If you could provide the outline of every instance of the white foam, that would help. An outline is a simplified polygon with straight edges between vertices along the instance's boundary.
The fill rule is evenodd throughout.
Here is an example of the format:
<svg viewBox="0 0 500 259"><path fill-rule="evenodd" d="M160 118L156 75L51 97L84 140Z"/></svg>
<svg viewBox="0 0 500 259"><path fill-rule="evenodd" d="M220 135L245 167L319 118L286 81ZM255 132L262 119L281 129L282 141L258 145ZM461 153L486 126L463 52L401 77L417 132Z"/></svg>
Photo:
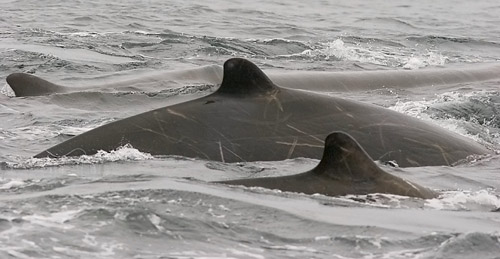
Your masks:
<svg viewBox="0 0 500 259"><path fill-rule="evenodd" d="M222 204L221 204L217 207L220 207L218 208L224 211L229 211L227 212L231 211L231 210Z"/></svg>
<svg viewBox="0 0 500 259"><path fill-rule="evenodd" d="M324 43L320 43L318 47L306 50L298 54L288 55L282 55L285 56L301 56L311 58L319 58L327 60L333 59L336 60L341 60L375 64L384 66L401 67L408 69L417 69L429 66L441 66L447 63L449 59L448 57L433 51L428 51L425 53L416 53L409 55L409 53L393 53L392 51L383 49L377 49L369 44L368 45L356 44L347 44L341 39L337 39L333 41Z"/></svg>
<svg viewBox="0 0 500 259"><path fill-rule="evenodd" d="M24 216L22 218L27 221L33 224L40 225L46 227L65 229L65 230L74 228L74 226L66 223L70 220L76 217L82 210L70 210L66 211L58 212L47 215L40 215L36 214L32 215Z"/></svg>
<svg viewBox="0 0 500 259"><path fill-rule="evenodd" d="M341 60L345 60L361 62L367 62L381 65L385 65L386 58L382 53L363 48L359 46L347 46L342 39L337 39L332 42L328 42L321 45L321 47L316 49L306 50L296 56L303 56L310 57L314 58L321 57L327 60L332 58Z"/></svg>
<svg viewBox="0 0 500 259"><path fill-rule="evenodd" d="M8 167L16 169L24 169L45 167L66 165L89 164L98 164L107 162L126 161L136 161L149 160L155 158L150 154L141 152L130 145L125 145L109 152L100 150L95 155L84 155L77 157L46 158L30 158L25 161L17 163L7 162Z"/></svg>
<svg viewBox="0 0 500 259"><path fill-rule="evenodd" d="M162 226L161 225L162 219L158 216L155 214L150 214L149 213L148 218L152 224L156 227L157 230L161 231L165 231L165 228Z"/></svg>
<svg viewBox="0 0 500 259"><path fill-rule="evenodd" d="M96 236L90 235L89 233L85 233L84 238L83 237L82 242L86 244L87 245L95 247L99 244L96 239Z"/></svg>
<svg viewBox="0 0 500 259"><path fill-rule="evenodd" d="M425 112L428 108L436 104L449 103L461 103L466 102L471 98L479 96L487 96L492 93L486 92L475 92L464 93L454 92L448 92L436 95L433 99L429 100L425 99L418 101L403 101L399 100L394 106L387 108L417 118L435 123L448 130L473 139L478 142L485 143L490 143L491 140L482 139L479 135L479 133L471 133L461 126L468 122L464 119L446 118L438 119L440 118L434 118ZM491 134L487 134L484 136L488 136Z"/></svg>
<svg viewBox="0 0 500 259"><path fill-rule="evenodd" d="M309 252L314 253L316 253L319 252L315 249L303 246L284 245L280 245L282 246L268 246L269 249L279 250L298 251Z"/></svg>
<svg viewBox="0 0 500 259"><path fill-rule="evenodd" d="M470 207L478 207L476 206L484 207L489 210L500 208L500 198L491 191L493 190L481 190L476 192L460 191L451 191L443 193L440 197L433 199L427 199L425 205L426 207L441 210L470 210Z"/></svg>
<svg viewBox="0 0 500 259"><path fill-rule="evenodd" d="M3 87L0 90L0 94L10 97L15 97L15 93L14 92L11 88L6 82Z"/></svg>
<svg viewBox="0 0 500 259"><path fill-rule="evenodd" d="M318 237L314 237L315 242L316 241L330 240L333 238L330 236L316 236Z"/></svg>
<svg viewBox="0 0 500 259"><path fill-rule="evenodd" d="M409 57L403 66L403 68L408 69L417 69L429 66L440 66L445 65L448 60L448 57L438 53L432 52L425 53L427 54L414 56Z"/></svg>
<svg viewBox="0 0 500 259"><path fill-rule="evenodd" d="M225 249L227 250L231 253L237 256L240 256L246 258L264 259L267 257L260 255L243 251L241 251L233 248L231 249Z"/></svg>
<svg viewBox="0 0 500 259"><path fill-rule="evenodd" d="M0 186L0 190L4 190L14 188L21 187L27 184L22 180L12 179L6 182L1 184ZM1 182L3 179L0 180Z"/></svg>

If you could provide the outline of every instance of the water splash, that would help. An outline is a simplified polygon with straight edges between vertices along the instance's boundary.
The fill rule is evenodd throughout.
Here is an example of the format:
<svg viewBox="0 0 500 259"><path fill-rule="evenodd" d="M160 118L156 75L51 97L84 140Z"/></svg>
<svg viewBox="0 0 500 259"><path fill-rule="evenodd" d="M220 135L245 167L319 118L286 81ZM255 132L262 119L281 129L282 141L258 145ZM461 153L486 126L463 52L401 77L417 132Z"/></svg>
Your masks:
<svg viewBox="0 0 500 259"><path fill-rule="evenodd" d="M309 59L318 59L334 61L348 61L364 63L371 63L377 65L392 67L401 67L407 69L417 69L430 66L441 66L445 64L449 61L448 57L436 52L428 50L425 52L416 52L413 50L400 51L396 52L383 46L378 46L374 43L369 42L363 43L357 41L353 43L347 43L341 39L337 39L333 41L324 43L317 43L316 46L297 54L291 55L297 57L305 57Z"/></svg>
<svg viewBox="0 0 500 259"><path fill-rule="evenodd" d="M405 64L404 63L403 68L412 70L421 68L429 66L442 66L446 64L448 60L448 57L438 53L432 52L428 52L428 53L421 55L423 54L417 55L413 55L409 57Z"/></svg>
<svg viewBox="0 0 500 259"><path fill-rule="evenodd" d="M500 133L498 129L497 105L495 99L498 98L498 92L494 91L475 91L464 93L454 91L437 94L431 99L424 99L419 101L411 100L398 100L394 106L388 108L401 113L427 121L435 123L444 128L470 138L485 145L496 147L499 143Z"/></svg>
<svg viewBox="0 0 500 259"><path fill-rule="evenodd" d="M77 157L46 158L30 158L21 162L7 162L5 167L15 169L25 169L49 167L54 166L69 165L92 164L99 164L107 162L126 161L137 161L153 159L152 155L148 153L144 153L134 148L129 144L128 144L108 152L100 150L94 155L84 155Z"/></svg>
<svg viewBox="0 0 500 259"><path fill-rule="evenodd" d="M464 191L451 191L445 192L438 198L426 200L425 206L429 208L441 210L479 210L485 210L490 211L495 210L500 208L500 197L496 195L492 190L482 190L474 192Z"/></svg>
<svg viewBox="0 0 500 259"><path fill-rule="evenodd" d="M15 97L15 93L14 92L11 88L6 82L1 89L0 87L0 95L4 95L10 97Z"/></svg>
<svg viewBox="0 0 500 259"><path fill-rule="evenodd" d="M386 65L386 58L383 54L373 51L369 49L358 46L353 46L347 45L344 41L340 39L333 40L335 41L324 43L318 45L320 46L313 49L306 50L297 55L315 59L333 60L336 61L342 60L347 61L366 62L381 65Z"/></svg>

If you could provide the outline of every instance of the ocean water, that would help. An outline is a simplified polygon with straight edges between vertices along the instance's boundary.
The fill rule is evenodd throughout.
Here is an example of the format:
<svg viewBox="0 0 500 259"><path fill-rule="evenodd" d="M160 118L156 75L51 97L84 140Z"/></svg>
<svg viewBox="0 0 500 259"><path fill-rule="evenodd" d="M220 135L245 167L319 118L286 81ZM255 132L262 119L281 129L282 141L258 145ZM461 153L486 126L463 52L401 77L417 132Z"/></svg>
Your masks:
<svg viewBox="0 0 500 259"><path fill-rule="evenodd" d="M215 83L146 80L152 75L212 66L216 69L231 57L246 57L266 71L277 73L325 71L418 70L474 66L483 63L500 63L500 3L494 0L414 1L214 1L106 1L0 0L0 91L0 258L500 258L500 155L473 157L452 167L383 168L389 172L441 192L439 198L426 200L385 194L355 195L332 197L214 184L209 181L248 177L284 175L307 171L319 162L314 159L300 158L281 161L226 163L174 156L152 156L127 146L115 151L77 158L33 159L33 155L73 136L112 121L145 111L205 95L217 87ZM375 104L431 122L475 140L494 150L500 150L500 82L493 80L411 88L391 87L353 91L333 91L328 94ZM106 86L68 93L16 98L4 80L9 73L26 72L69 87ZM134 82L125 86L115 82Z"/></svg>

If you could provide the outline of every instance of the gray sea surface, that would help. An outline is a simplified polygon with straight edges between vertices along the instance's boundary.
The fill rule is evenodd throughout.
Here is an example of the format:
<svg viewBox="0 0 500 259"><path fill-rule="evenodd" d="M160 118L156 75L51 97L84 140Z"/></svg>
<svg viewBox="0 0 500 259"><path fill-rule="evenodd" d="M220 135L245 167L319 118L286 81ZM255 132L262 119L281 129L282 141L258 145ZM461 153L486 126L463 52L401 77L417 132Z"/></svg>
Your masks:
<svg viewBox="0 0 500 259"><path fill-rule="evenodd" d="M385 194L351 195L339 197L283 192L258 188L231 187L209 181L293 174L311 169L319 162L315 159L299 158L282 161L226 163L174 156L152 156L127 145L115 151L77 158L35 159L33 155L78 134L115 120L204 95L216 88L217 84L191 84L179 81L166 83L144 80L154 75L209 66L220 66L230 57L245 57L269 73L293 73L297 71L355 71L440 69L500 62L500 2L493 0L408 1L362 0L320 1L275 0L269 1L155 1L0 0L0 245L0 258L424 258L500 258L500 101L499 80L410 88L388 87L351 92L333 91L328 94L375 104L431 122L470 138L496 151L496 155L473 157L453 167L394 168L383 165L384 170L440 192L440 197L428 200ZM110 87L42 96L16 98L4 79L13 72L30 73L69 87L106 85ZM135 82L124 87L116 82Z"/></svg>

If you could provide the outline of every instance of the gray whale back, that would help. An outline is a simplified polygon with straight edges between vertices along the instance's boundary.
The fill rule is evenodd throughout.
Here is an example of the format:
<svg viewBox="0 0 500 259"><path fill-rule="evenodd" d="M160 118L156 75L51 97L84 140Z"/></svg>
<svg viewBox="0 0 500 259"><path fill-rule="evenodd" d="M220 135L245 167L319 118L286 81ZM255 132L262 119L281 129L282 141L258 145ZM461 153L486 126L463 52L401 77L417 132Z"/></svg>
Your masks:
<svg viewBox="0 0 500 259"><path fill-rule="evenodd" d="M391 70L335 72L317 71L297 71L273 73L269 73L270 79L276 84L287 88L317 91L342 91L342 92L379 89L384 87L400 89L428 86L433 86L492 80L500 80L500 63L486 63L469 65L465 67L443 68L433 68L413 70ZM30 74L20 73L11 74L7 78L7 82L18 97L25 96L33 96L82 91L105 91L111 89L117 90L130 88L157 91L166 88L178 87L183 83L220 84L222 80L223 67L213 65L177 71L162 71L140 76L136 76L132 79L118 81L111 83L104 83L88 86L74 86L70 87L52 83L46 80Z"/></svg>

